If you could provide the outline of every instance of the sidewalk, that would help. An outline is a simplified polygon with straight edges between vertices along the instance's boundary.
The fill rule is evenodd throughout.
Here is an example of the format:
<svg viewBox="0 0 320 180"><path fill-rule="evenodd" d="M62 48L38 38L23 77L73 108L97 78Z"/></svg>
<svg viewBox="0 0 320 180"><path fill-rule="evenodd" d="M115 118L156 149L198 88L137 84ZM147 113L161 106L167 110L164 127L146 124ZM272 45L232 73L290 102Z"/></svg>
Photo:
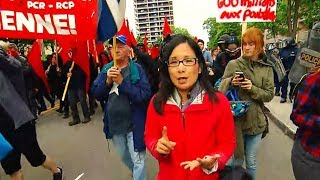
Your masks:
<svg viewBox="0 0 320 180"><path fill-rule="evenodd" d="M270 119L287 135L291 138L293 139L295 133L297 129L297 126L294 125L290 119L290 115L292 111L292 108L293 104L289 102L289 100L285 103L281 104L280 101L280 97L275 96L271 102L265 104L266 107L269 108L271 114L269 114Z"/></svg>

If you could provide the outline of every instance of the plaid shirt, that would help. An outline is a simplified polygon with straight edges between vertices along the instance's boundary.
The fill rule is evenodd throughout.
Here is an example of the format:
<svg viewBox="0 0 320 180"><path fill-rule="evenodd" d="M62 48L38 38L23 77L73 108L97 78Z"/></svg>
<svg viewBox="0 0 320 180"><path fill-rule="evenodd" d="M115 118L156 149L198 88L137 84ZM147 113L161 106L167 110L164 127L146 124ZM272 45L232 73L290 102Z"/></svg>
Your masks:
<svg viewBox="0 0 320 180"><path fill-rule="evenodd" d="M320 159L320 71L319 73L308 75L302 82L301 87L298 92L296 99L293 106L293 111L290 117L294 124L299 127L296 134L296 140L299 140L306 151L307 151L316 157Z"/></svg>

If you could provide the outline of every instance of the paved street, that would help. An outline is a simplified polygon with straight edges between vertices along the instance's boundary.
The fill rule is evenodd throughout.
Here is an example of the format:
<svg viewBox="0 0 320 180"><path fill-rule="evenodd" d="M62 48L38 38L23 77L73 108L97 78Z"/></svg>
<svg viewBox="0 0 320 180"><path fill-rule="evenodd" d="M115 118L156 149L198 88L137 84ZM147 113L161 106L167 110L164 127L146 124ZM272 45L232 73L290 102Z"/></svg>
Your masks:
<svg viewBox="0 0 320 180"><path fill-rule="evenodd" d="M92 117L93 121L86 124L82 124L71 127L67 126L68 121L61 118L62 116L54 111L48 112L40 117L40 121L37 124L38 139L45 153L56 160L63 168L65 172L65 176L67 180L73 180L82 173L85 173L79 180L125 180L130 179L129 172L126 168L120 161L110 141L110 153L108 150L108 143L105 139L104 135L102 131L103 126L101 109ZM283 134L283 132L271 122L270 127L270 132L261 144L258 156L258 180L294 180L290 160L290 153L293 142L290 138ZM26 180L48 180L52 179L49 172L41 168L34 168L23 158L23 169ZM157 172L157 164L149 154L147 161L148 180L155 179ZM0 180L8 180L9 178L5 176L1 168L0 173Z"/></svg>
<svg viewBox="0 0 320 180"><path fill-rule="evenodd" d="M296 132L297 128L297 126L293 124L293 123L290 119L290 114L292 113L292 109L293 103L288 102L284 103L281 104L280 102L281 98L276 96L272 99L272 101L268 103L266 103L266 105L270 110L270 112L282 122L288 129L288 130L293 132L294 133Z"/></svg>

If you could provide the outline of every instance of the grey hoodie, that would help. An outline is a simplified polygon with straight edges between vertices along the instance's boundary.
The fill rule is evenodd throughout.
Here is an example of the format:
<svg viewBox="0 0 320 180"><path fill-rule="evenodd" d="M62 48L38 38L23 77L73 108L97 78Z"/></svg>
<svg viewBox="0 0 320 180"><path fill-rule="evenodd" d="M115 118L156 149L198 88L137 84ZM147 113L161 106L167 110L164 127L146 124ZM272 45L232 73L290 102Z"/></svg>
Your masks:
<svg viewBox="0 0 320 180"><path fill-rule="evenodd" d="M6 55L0 46L0 121L10 118L14 122L16 130L22 125L32 120L36 119L31 112L29 108L26 103L26 99L23 75L22 76L21 64L19 67L19 62L13 58Z"/></svg>

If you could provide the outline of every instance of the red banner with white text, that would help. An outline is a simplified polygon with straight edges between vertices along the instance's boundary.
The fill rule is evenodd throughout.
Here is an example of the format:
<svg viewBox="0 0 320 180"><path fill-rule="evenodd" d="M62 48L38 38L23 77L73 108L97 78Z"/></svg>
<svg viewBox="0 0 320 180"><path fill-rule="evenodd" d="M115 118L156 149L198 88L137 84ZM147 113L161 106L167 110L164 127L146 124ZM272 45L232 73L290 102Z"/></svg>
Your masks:
<svg viewBox="0 0 320 180"><path fill-rule="evenodd" d="M97 19L97 0L22 0L0 0L0 38L38 39L54 39L68 37L66 38L89 39L96 39Z"/></svg>
<svg viewBox="0 0 320 180"><path fill-rule="evenodd" d="M277 0L215 0L217 4L218 10L215 14L217 23L218 22L274 22L276 18L276 14Z"/></svg>

